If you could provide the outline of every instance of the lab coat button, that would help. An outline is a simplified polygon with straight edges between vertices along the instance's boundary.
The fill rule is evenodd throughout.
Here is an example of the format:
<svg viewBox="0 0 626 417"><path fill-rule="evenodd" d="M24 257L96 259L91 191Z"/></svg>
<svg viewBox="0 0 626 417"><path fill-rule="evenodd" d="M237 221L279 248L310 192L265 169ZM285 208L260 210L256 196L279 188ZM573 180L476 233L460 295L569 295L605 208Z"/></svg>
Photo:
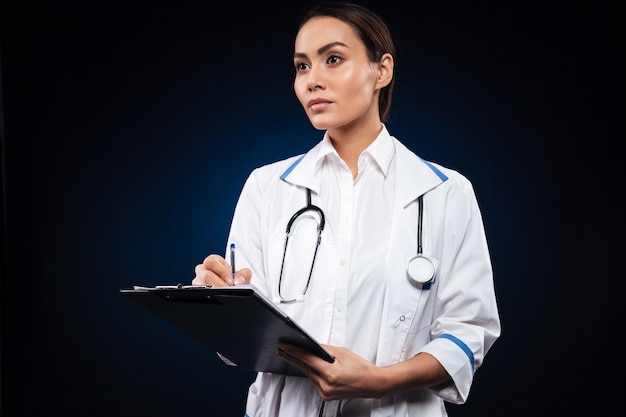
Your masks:
<svg viewBox="0 0 626 417"><path fill-rule="evenodd" d="M400 321L405 321L405 316L403 315L402 314L399 318Z"/></svg>

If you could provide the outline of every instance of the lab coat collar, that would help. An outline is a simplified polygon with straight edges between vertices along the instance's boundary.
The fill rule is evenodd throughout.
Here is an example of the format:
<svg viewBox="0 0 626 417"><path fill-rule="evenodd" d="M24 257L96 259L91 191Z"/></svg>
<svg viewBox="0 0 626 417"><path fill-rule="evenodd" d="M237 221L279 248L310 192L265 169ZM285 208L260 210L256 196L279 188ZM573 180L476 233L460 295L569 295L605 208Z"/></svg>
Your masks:
<svg viewBox="0 0 626 417"><path fill-rule="evenodd" d="M397 160L396 169L396 184L397 196L400 200L400 204L405 207L422 195L446 181L448 178L439 167L432 163L421 158L411 151L403 144L394 138L396 149Z"/></svg>
<svg viewBox="0 0 626 417"><path fill-rule="evenodd" d="M396 186L397 194L403 207L415 200L421 195L447 180L447 176L437 167L431 163L420 158L394 137L390 136L384 124L383 128L377 139L368 150L386 175L395 151L396 157ZM321 186L321 168L324 158L331 153L336 153L331 143L327 133L325 133L324 137L318 144L305 154L296 159L282 175L281 179L289 183L311 189L314 193L319 193Z"/></svg>
<svg viewBox="0 0 626 417"><path fill-rule="evenodd" d="M377 137L363 152L363 154L367 154L371 156L380 169L384 176L386 176L393 158L395 151L393 140L384 124L381 124L382 129ZM340 158L337 152L333 146L327 131L324 136L317 156L316 169L321 169L324 160L328 155L333 154L338 158Z"/></svg>

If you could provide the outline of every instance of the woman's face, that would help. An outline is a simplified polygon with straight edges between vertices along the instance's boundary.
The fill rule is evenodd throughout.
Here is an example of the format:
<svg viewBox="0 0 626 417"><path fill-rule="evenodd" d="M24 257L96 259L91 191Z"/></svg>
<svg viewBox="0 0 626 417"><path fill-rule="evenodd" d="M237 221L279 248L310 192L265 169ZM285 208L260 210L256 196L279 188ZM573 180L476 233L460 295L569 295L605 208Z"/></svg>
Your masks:
<svg viewBox="0 0 626 417"><path fill-rule="evenodd" d="M372 62L367 58L366 48L350 26L337 18L329 17L315 17L305 23L296 36L295 45L294 62L296 73L294 83L294 89L297 97L314 127L321 130L342 128L356 123L369 123L374 117L379 124L380 120L378 109L378 64Z"/></svg>

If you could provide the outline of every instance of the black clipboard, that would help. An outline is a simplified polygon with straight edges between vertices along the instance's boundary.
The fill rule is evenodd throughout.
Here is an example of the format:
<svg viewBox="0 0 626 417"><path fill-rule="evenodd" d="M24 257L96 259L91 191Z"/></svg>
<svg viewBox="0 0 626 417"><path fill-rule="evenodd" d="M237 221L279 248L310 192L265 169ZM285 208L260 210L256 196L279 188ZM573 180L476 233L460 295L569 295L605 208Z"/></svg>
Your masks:
<svg viewBox="0 0 626 417"><path fill-rule="evenodd" d="M172 286L141 287L136 286L131 289L120 289L122 294L203 343L241 368L250 371L258 371L289 375L303 376L300 370L277 355L277 344L279 340L307 349L330 363L335 359L310 335L256 288L252 285L225 287L183 286Z"/></svg>

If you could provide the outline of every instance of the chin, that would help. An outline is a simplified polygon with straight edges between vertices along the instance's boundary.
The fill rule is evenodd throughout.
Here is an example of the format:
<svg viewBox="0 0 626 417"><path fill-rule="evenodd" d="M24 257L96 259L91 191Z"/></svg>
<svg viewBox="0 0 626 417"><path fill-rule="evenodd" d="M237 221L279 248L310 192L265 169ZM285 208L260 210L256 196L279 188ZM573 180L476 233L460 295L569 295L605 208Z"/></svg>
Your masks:
<svg viewBox="0 0 626 417"><path fill-rule="evenodd" d="M313 127L318 130L327 130L331 128L336 127L336 123L332 123L334 122L332 120L328 120L328 118L323 115L317 114L319 115L310 115L309 113L309 119Z"/></svg>
<svg viewBox="0 0 626 417"><path fill-rule="evenodd" d="M323 131L327 130L329 127L325 125L320 124L312 123L312 125L316 130Z"/></svg>

